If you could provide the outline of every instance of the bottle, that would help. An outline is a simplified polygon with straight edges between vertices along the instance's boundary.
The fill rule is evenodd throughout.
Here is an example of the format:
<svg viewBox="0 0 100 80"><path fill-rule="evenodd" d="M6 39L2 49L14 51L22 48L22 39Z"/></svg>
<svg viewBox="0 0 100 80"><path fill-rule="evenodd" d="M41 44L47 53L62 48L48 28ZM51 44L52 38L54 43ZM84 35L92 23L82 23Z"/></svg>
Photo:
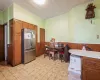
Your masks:
<svg viewBox="0 0 100 80"><path fill-rule="evenodd" d="M86 50L86 48L84 44L82 50Z"/></svg>

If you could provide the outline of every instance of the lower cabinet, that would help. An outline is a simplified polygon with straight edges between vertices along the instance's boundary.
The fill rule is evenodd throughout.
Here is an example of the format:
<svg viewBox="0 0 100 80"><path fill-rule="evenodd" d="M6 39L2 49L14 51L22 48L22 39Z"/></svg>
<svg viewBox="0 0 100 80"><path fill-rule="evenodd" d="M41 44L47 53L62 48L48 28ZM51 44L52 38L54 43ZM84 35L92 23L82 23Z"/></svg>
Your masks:
<svg viewBox="0 0 100 80"><path fill-rule="evenodd" d="M21 34L16 34L14 37L14 65L17 65L21 63Z"/></svg>
<svg viewBox="0 0 100 80"><path fill-rule="evenodd" d="M100 71L92 69L87 69L83 71L83 79L81 80L100 80Z"/></svg>
<svg viewBox="0 0 100 80"><path fill-rule="evenodd" d="M84 57L82 59L82 80L100 80L100 60L98 59L96 59Z"/></svg>

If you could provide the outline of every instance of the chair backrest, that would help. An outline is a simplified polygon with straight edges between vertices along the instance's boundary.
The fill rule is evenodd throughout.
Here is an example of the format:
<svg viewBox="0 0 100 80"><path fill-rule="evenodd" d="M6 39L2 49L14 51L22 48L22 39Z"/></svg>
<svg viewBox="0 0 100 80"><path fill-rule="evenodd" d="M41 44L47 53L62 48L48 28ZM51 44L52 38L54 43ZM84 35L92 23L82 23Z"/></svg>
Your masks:
<svg viewBox="0 0 100 80"><path fill-rule="evenodd" d="M59 48L59 52L64 52L64 47L60 49Z"/></svg>
<svg viewBox="0 0 100 80"><path fill-rule="evenodd" d="M52 48L54 48L55 47L55 43L54 42L50 42L49 46Z"/></svg>
<svg viewBox="0 0 100 80"><path fill-rule="evenodd" d="M93 51L90 47L86 46L86 50L91 51Z"/></svg>

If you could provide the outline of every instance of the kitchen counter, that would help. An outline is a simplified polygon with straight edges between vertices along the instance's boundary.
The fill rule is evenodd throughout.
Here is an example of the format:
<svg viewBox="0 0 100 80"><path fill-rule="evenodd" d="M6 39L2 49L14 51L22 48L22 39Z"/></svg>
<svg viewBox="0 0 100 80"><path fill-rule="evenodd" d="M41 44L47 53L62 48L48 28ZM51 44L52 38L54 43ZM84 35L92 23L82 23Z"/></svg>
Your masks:
<svg viewBox="0 0 100 80"><path fill-rule="evenodd" d="M74 55L80 56L93 58L100 59L100 52L92 51L88 51L75 49L70 49L69 52L70 53Z"/></svg>
<svg viewBox="0 0 100 80"><path fill-rule="evenodd" d="M89 51L74 49L70 49L69 51L72 55L81 56L82 56L81 59L81 67L82 65L81 70L81 80L100 80L100 52L93 51ZM76 66L78 64L77 62ZM77 78L76 80L78 80ZM75 61L76 63L76 60Z"/></svg>

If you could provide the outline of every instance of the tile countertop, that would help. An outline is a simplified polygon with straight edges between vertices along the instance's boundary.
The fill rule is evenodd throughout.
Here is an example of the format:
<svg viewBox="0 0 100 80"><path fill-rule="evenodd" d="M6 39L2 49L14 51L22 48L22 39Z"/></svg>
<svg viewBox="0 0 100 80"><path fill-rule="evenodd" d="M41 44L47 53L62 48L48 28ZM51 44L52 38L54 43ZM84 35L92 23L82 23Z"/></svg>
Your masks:
<svg viewBox="0 0 100 80"><path fill-rule="evenodd" d="M87 57L100 59L100 52L92 51L88 51L75 49L70 49L69 52L70 53L74 55Z"/></svg>

